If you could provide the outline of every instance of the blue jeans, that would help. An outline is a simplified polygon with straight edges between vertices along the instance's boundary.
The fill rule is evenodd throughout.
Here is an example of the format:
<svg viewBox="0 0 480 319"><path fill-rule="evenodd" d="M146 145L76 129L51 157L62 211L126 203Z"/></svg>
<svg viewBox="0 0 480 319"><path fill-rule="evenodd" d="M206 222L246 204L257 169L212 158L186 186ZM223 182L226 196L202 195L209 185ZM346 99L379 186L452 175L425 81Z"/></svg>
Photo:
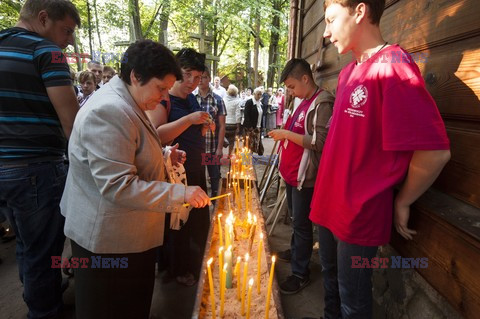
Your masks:
<svg viewBox="0 0 480 319"><path fill-rule="evenodd" d="M286 189L288 209L292 217L293 229L291 240L291 250L292 254L291 259L291 263L292 273L298 277L304 279L309 277L309 264L313 248L313 236L312 223L309 218L310 208L310 204L313 193L313 188L303 188L300 190L286 183Z"/></svg>
<svg viewBox="0 0 480 319"><path fill-rule="evenodd" d="M49 162L35 163L13 167L0 164L0 209L5 212L16 233L16 253L20 279L24 287L23 297L29 309L28 318L41 318L55 315L60 312L63 306L61 287L61 268L52 269L52 256L61 256L65 238L63 231L65 218L60 214L59 204L64 188L68 166L61 160Z"/></svg>
<svg viewBox="0 0 480 319"><path fill-rule="evenodd" d="M376 256L378 246L363 246L347 243L338 239L329 229L319 225L320 260L322 267L325 295L325 304L324 319L340 318L344 319L349 318L363 318L368 319L372 318L372 285L371 280L372 272L372 268L352 268L352 256L359 256L370 259Z"/></svg>

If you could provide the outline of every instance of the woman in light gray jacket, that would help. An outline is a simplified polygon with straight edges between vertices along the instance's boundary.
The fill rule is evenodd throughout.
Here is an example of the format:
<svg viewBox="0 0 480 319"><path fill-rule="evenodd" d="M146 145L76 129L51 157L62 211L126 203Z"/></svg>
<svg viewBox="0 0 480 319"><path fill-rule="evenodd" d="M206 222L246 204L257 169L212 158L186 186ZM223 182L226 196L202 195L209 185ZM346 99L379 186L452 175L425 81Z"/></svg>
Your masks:
<svg viewBox="0 0 480 319"><path fill-rule="evenodd" d="M171 51L162 45L149 40L136 42L128 48L123 59L120 77L116 76L92 97L87 102L78 112L69 144L70 167L61 203L62 213L66 216L65 233L72 241L72 265L75 269L76 318L148 318L153 290L155 273L156 247L163 245L165 213L178 213L186 209L181 204L188 203L194 207L202 207L210 203L208 197L200 187L186 187L181 184L170 184L166 181L162 144L145 111L155 108L160 102L168 97L168 91L177 80L182 78L182 73Z"/></svg>

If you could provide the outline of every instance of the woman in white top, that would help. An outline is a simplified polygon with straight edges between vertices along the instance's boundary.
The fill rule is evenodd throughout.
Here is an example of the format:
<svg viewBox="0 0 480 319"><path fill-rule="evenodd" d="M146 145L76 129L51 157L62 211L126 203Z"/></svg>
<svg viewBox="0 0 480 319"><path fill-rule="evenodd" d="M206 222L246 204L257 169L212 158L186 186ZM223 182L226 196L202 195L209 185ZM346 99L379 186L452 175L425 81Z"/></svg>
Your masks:
<svg viewBox="0 0 480 319"><path fill-rule="evenodd" d="M239 135L239 131L237 128L237 124L240 124L242 119L241 108L242 100L238 96L238 89L235 85L231 84L227 90L227 94L224 99L225 106L227 111L226 120L226 131L225 136L229 143L229 156L233 149L234 145L235 135Z"/></svg>

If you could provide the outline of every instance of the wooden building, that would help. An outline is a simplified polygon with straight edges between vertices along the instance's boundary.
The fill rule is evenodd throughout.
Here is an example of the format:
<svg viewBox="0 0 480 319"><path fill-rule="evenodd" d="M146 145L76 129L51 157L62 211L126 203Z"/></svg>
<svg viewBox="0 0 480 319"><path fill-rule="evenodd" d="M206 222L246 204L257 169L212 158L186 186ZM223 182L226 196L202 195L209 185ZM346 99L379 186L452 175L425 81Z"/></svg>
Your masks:
<svg viewBox="0 0 480 319"><path fill-rule="evenodd" d="M432 188L413 206L410 226L418 232L413 241L402 240L393 230L391 244L401 255L408 257L429 257L428 268L416 270L436 290L465 318L478 318L480 313L480 100L480 0L386 0L386 7L380 24L384 38L390 43L397 43L415 56L429 91L434 98L443 117L451 143L452 158ZM323 0L291 0L291 9L289 39L289 57L303 57L314 67L317 83L335 93L339 71L352 59L351 54L340 56L328 39L322 39L325 26Z"/></svg>

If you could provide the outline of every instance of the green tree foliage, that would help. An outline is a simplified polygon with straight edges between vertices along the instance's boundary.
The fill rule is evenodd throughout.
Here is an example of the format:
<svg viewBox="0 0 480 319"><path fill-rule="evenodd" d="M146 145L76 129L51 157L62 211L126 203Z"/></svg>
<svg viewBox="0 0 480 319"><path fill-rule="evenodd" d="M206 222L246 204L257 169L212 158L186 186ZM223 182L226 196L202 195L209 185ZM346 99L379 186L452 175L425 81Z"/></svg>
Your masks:
<svg viewBox="0 0 480 319"><path fill-rule="evenodd" d="M253 62L255 37L260 37L260 61L269 60L269 85L275 82L278 75L276 71L285 63L288 21L288 0L114 0L88 0L90 8L90 20L88 19L87 0L72 0L80 12L83 27L76 32L76 46L79 53L90 53L90 41L92 45L92 52L99 52L101 47L107 54L118 54L124 51L129 42L136 38L143 38L164 41L163 37L168 34L168 45L174 50L183 47L191 47L198 48L199 42L190 35L199 32L200 20L204 23L207 35L212 37L213 41L206 44L207 53L220 57L219 63L212 66L216 73L222 76L226 75L240 87L245 87L253 81L252 63L247 62L247 55ZM0 29L12 27L18 19L19 11L25 0L0 0ZM260 33L255 33L255 20L260 18ZM260 71L258 76L266 82L266 72ZM119 61L107 61L108 65L117 66ZM251 79L247 78L250 73ZM132 18L138 16L137 20Z"/></svg>

